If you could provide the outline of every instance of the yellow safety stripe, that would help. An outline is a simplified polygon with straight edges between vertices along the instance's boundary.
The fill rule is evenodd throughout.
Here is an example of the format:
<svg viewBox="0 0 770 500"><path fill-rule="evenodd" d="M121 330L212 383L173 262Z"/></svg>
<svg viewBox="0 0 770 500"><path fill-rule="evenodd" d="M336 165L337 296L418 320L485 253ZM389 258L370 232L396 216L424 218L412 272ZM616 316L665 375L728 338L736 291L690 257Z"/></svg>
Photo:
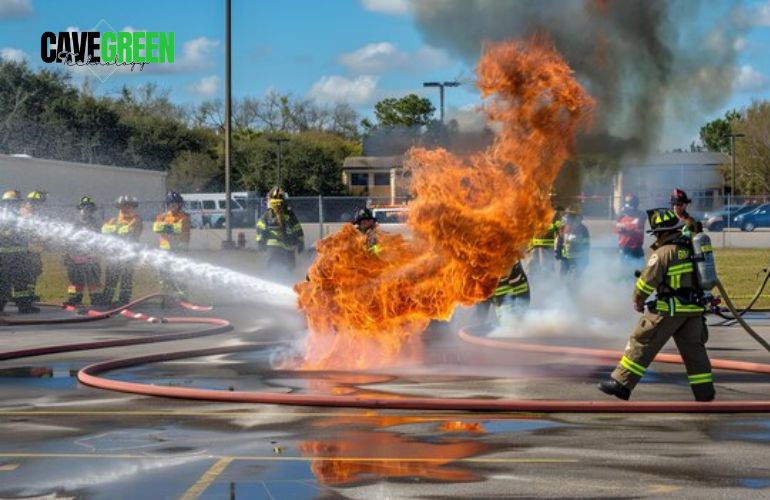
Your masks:
<svg viewBox="0 0 770 500"><path fill-rule="evenodd" d="M672 266L668 268L667 272L668 276L685 274L694 272L694 268L692 263L682 264L683 265Z"/></svg>
<svg viewBox="0 0 770 500"><path fill-rule="evenodd" d="M118 228L118 234L122 235L129 234L133 228L129 225L120 225Z"/></svg>
<svg viewBox="0 0 770 500"><path fill-rule="evenodd" d="M153 227L153 232L158 233L160 233L165 232L165 228L166 224L162 222L154 222Z"/></svg>
<svg viewBox="0 0 770 500"><path fill-rule="evenodd" d="M166 250L170 250L171 248L170 242L168 240L164 240L160 242L160 249Z"/></svg>
<svg viewBox="0 0 770 500"><path fill-rule="evenodd" d="M178 222L173 224L172 223L173 233L177 234L182 233L183 226L182 221L180 221Z"/></svg>
<svg viewBox="0 0 770 500"><path fill-rule="evenodd" d="M688 375L688 380L691 385L695 385L707 383L713 383L713 375L710 371L706 373Z"/></svg>
<svg viewBox="0 0 770 500"><path fill-rule="evenodd" d="M638 278L636 284L636 288L646 295L648 295L652 294L655 290L655 288L650 285L640 278Z"/></svg>
<svg viewBox="0 0 770 500"><path fill-rule="evenodd" d="M111 224L104 224L101 230L102 234L112 234L116 232L117 230L117 225Z"/></svg>
<svg viewBox="0 0 770 500"><path fill-rule="evenodd" d="M645 374L646 368L630 359L624 355L620 361L621 366L627 370L641 377Z"/></svg>
<svg viewBox="0 0 770 500"><path fill-rule="evenodd" d="M681 275L675 275L669 277L670 284L671 288L676 289L682 288L681 287Z"/></svg>
<svg viewBox="0 0 770 500"><path fill-rule="evenodd" d="M512 288L511 293L513 295L517 295L528 292L529 288L528 283L525 283L518 286Z"/></svg>
<svg viewBox="0 0 770 500"><path fill-rule="evenodd" d="M545 239L533 238L530 244L534 247L553 247L555 240L553 239Z"/></svg>

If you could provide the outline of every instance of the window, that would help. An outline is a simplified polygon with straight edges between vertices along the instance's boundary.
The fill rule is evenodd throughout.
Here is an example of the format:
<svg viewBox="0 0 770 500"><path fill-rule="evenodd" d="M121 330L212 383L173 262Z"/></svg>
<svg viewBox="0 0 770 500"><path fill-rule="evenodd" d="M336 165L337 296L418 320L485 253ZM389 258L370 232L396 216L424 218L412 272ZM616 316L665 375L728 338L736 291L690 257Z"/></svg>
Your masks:
<svg viewBox="0 0 770 500"><path fill-rule="evenodd" d="M201 205L200 201L189 201L184 203L187 209L192 210L199 210L201 209Z"/></svg>
<svg viewBox="0 0 770 500"><path fill-rule="evenodd" d="M201 203L203 204L203 209L208 210L214 210L216 209L216 205L214 200L205 200Z"/></svg>
<svg viewBox="0 0 770 500"><path fill-rule="evenodd" d="M374 185L377 186L389 186L390 184L390 173L375 173L374 176Z"/></svg>
<svg viewBox="0 0 770 500"><path fill-rule="evenodd" d="M236 210L243 209L243 205L236 199L231 199L231 208L232 210ZM226 201L224 200L219 200L218 205L219 203L219 208L223 210L226 210Z"/></svg>
<svg viewBox="0 0 770 500"><path fill-rule="evenodd" d="M350 180L350 186L368 186L368 182L369 174L367 173L351 173Z"/></svg>

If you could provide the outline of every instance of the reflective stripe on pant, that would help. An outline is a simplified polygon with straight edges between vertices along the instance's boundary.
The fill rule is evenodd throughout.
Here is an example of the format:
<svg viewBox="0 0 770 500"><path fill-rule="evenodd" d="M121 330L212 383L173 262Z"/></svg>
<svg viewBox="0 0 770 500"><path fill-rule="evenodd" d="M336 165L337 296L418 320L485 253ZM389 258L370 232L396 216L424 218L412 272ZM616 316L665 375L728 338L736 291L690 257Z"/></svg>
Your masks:
<svg viewBox="0 0 770 500"><path fill-rule="evenodd" d="M80 302L83 297L83 290L88 291L91 297L93 303L96 294L101 288L101 266L97 263L87 263L85 264L71 264L67 265L67 273L70 283L68 290L68 294L73 301Z"/></svg>
<svg viewBox="0 0 770 500"><path fill-rule="evenodd" d="M705 345L709 335L702 316L679 316L669 317L646 312L639 321L628 342L623 356L611 376L629 389L633 389L645 373L646 369L660 350L672 336L682 357L694 392L713 390L713 380L711 376L711 367Z"/></svg>

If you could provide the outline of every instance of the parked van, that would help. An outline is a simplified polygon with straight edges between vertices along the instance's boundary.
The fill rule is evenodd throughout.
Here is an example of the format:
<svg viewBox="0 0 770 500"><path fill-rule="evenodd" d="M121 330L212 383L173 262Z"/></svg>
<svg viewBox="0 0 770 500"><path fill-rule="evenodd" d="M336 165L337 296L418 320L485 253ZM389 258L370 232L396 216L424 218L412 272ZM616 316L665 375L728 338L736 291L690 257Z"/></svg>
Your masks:
<svg viewBox="0 0 770 500"><path fill-rule="evenodd" d="M191 216L191 226L197 228L224 228L226 220L226 200L225 193L182 193L185 203L185 209ZM233 227L250 227L254 225L254 212L256 204L251 200L256 200L256 195L245 192L233 192L231 199L231 214Z"/></svg>

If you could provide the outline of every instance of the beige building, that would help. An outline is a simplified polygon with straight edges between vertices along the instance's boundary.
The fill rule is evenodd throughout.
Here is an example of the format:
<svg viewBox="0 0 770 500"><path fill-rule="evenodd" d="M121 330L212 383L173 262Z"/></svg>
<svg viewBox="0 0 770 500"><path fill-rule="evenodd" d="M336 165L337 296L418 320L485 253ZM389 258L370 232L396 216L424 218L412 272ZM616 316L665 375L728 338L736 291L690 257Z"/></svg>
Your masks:
<svg viewBox="0 0 770 500"><path fill-rule="evenodd" d="M351 195L360 196L367 196L378 199L385 200L389 203L396 203L398 199L403 197L407 194L401 191L397 182L400 177L403 164L403 155L395 156L363 156L346 158L342 167L343 182Z"/></svg>

